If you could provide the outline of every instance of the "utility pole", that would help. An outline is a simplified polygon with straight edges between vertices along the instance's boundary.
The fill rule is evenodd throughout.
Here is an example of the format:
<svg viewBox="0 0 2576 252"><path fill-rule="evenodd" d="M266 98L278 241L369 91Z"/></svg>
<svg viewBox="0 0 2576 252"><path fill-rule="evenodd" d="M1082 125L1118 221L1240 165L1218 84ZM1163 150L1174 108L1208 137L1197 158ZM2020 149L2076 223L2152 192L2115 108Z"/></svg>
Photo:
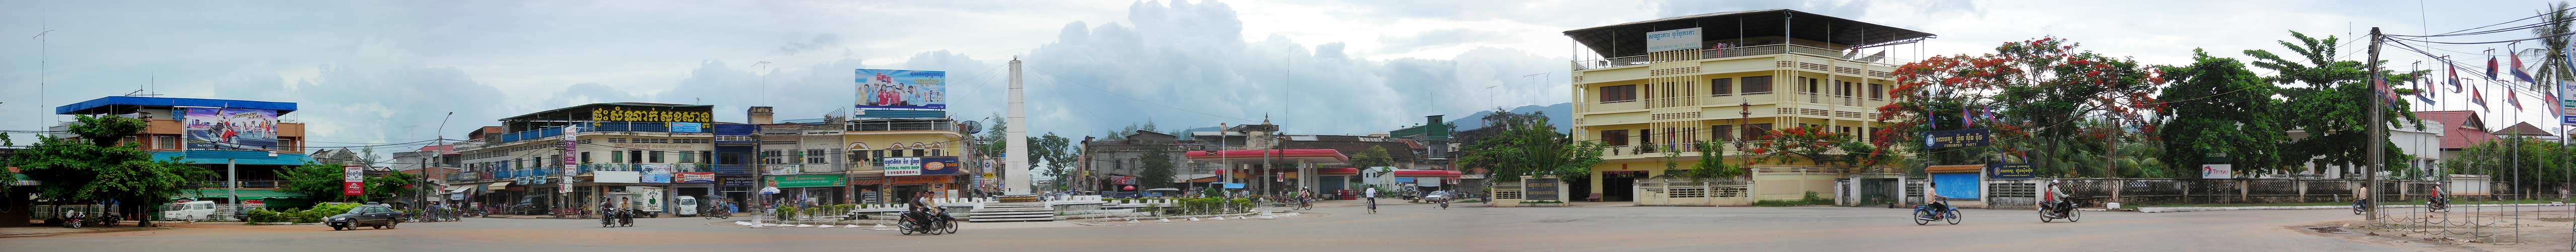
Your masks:
<svg viewBox="0 0 2576 252"><path fill-rule="evenodd" d="M2379 221L2379 205L2375 196L2380 194L2378 173L2384 164L2385 121L2384 114L2386 100L2385 90L2380 90L2380 85L2374 85L2370 104L2369 129L2369 143L2366 147L2368 155L2367 171L2363 171L2366 179L2364 202L2369 204L2368 214L2366 220ZM2372 83L2378 83L2382 81L2379 58L2384 38L2378 27L2373 27L2370 32L2371 43L2368 52L2368 69Z"/></svg>
<svg viewBox="0 0 2576 252"><path fill-rule="evenodd" d="M431 169L438 169L439 162L431 161L424 161L421 165L421 173L423 175L418 178L421 182L417 188L433 188L427 186L426 181L430 175ZM444 146L443 137L444 126L450 117L451 119L454 112L448 112L443 118L438 128L433 129L433 134L435 138L433 146ZM432 149L429 160L443 160L444 151L453 150L451 146L446 150ZM430 197L431 193L426 190L422 190L419 193L423 203L433 201Z"/></svg>
<svg viewBox="0 0 2576 252"><path fill-rule="evenodd" d="M39 103L35 107L40 110L48 104L45 100L47 84L48 79L46 73L49 56L49 37L46 35L55 30L48 29L32 37L40 41L39 74L39 93L36 95L39 99ZM42 112L38 113L40 120L34 120L30 122L36 122L40 124L36 129L49 129L46 120L54 117L46 116Z"/></svg>

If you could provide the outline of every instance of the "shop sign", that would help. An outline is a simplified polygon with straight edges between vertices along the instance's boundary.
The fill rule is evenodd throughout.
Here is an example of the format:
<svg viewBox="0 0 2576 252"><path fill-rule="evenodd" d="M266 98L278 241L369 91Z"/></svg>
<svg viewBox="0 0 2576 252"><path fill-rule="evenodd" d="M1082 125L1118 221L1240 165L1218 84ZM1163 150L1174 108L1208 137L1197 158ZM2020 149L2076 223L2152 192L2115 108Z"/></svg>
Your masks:
<svg viewBox="0 0 2576 252"><path fill-rule="evenodd" d="M919 159L919 175L950 175L959 174L963 167L961 166L957 157L923 157Z"/></svg>
<svg viewBox="0 0 2576 252"><path fill-rule="evenodd" d="M889 177L892 184L912 184L935 183L950 183L953 181L953 177L949 176L908 176L904 177Z"/></svg>
<svg viewBox="0 0 2576 252"><path fill-rule="evenodd" d="M840 174L820 174L818 175L769 176L767 180L775 186L773 187L786 188L811 187L828 187L847 186L847 181L844 175Z"/></svg>
<svg viewBox="0 0 2576 252"><path fill-rule="evenodd" d="M676 174L680 183L713 183L716 181L716 177L715 173L709 172L684 172ZM746 184L745 186L750 186Z"/></svg>
<svg viewBox="0 0 2576 252"><path fill-rule="evenodd" d="M347 165L342 168L344 168L344 195L362 195L363 191L364 167L353 165Z"/></svg>
<svg viewBox="0 0 2576 252"><path fill-rule="evenodd" d="M712 107L667 108L663 107L639 106L612 106L590 110L590 121L623 122L688 122L707 123L712 122Z"/></svg>
<svg viewBox="0 0 2576 252"><path fill-rule="evenodd" d="M2032 178L2036 175L2035 167L2027 163L2020 163L2018 164L1995 164L1989 165L1991 172L1989 177L1993 179L2027 179Z"/></svg>
<svg viewBox="0 0 2576 252"><path fill-rule="evenodd" d="M1524 180L1523 184L1524 192L1523 200L1527 200L1534 201L1539 200L1562 201L1558 190L1562 180L1555 178L1533 178Z"/></svg>
<svg viewBox="0 0 2576 252"><path fill-rule="evenodd" d="M899 157L895 158L886 158L881 161L885 176L912 176L923 175L923 159L916 157Z"/></svg>
<svg viewBox="0 0 2576 252"><path fill-rule="evenodd" d="M1991 136L1989 131L1985 129L1965 129L1961 130L1937 131L1927 132L1925 137L1926 147L1931 149L1984 146L1988 145Z"/></svg>

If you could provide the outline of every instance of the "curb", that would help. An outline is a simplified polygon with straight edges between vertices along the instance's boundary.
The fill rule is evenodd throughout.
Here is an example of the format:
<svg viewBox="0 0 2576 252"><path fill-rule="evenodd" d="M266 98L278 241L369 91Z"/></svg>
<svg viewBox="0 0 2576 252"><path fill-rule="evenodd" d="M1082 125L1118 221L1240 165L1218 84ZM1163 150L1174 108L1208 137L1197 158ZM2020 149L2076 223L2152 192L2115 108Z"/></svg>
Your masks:
<svg viewBox="0 0 2576 252"><path fill-rule="evenodd" d="M2337 205L2333 206L2257 206L2235 207L2137 207L2136 212L2149 213L2178 212L2213 211L2248 210L2307 210L2330 209L2352 209L2350 205ZM2496 204L2458 205L2452 207L2485 207L2508 206L2564 206L2564 204L2542 203L2530 203L2528 204ZM2421 208L2425 205L2387 205L2382 208Z"/></svg>
<svg viewBox="0 0 2576 252"><path fill-rule="evenodd" d="M164 230L175 229L177 228L165 227L159 227L155 228L140 228L120 230L101 230L77 232L51 233L43 234L12 235L6 236L0 236L0 238L40 237L45 236L77 234L105 233L118 232L144 231L149 230Z"/></svg>

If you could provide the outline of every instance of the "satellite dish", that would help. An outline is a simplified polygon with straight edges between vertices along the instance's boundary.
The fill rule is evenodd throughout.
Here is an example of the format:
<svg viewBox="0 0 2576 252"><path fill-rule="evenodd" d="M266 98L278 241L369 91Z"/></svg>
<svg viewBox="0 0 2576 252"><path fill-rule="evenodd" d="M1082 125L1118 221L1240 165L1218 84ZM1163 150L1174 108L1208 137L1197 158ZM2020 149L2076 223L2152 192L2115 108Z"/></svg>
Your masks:
<svg viewBox="0 0 2576 252"><path fill-rule="evenodd" d="M980 133L980 129L982 124L976 121L968 120L969 121L964 121L959 130L964 132L966 134L976 134Z"/></svg>

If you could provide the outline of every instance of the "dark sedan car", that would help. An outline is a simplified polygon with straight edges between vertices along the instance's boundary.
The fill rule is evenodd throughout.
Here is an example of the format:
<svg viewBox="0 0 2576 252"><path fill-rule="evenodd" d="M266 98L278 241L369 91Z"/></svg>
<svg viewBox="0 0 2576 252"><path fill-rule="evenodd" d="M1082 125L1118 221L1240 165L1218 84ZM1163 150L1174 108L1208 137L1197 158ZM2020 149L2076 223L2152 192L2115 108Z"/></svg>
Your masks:
<svg viewBox="0 0 2576 252"><path fill-rule="evenodd" d="M335 231L342 230L355 229L360 226L366 226L378 229L395 228L402 220L404 213L383 205L364 205L352 209L345 213L331 216L327 218L326 225L331 226Z"/></svg>

